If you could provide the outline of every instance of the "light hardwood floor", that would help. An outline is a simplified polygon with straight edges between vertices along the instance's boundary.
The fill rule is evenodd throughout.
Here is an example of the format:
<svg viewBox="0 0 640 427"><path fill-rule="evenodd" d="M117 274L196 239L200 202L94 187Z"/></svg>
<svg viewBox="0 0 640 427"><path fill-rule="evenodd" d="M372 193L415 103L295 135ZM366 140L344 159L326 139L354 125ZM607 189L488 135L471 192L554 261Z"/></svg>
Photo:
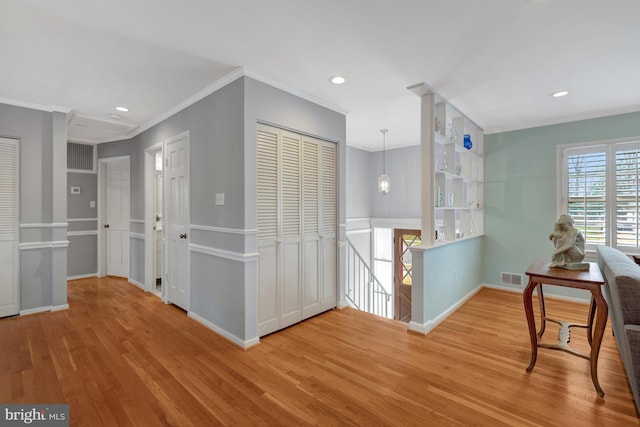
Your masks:
<svg viewBox="0 0 640 427"><path fill-rule="evenodd" d="M0 403L70 403L71 426L148 426L273 425L444 426L448 425L521 426L639 426L632 397L609 326L604 339L599 362L599 379L606 396L598 399L590 378L588 361L562 352L540 349L533 374L524 373L530 357L529 340L521 295L484 289L426 336L407 332L407 325L349 309L331 311L262 339L260 344L245 351L185 316L184 312L120 279L75 280L68 285L69 310L0 320ZM547 298L548 315L584 321L588 306ZM578 329L571 343L586 349L584 330ZM558 332L551 323L543 339L552 341Z"/></svg>

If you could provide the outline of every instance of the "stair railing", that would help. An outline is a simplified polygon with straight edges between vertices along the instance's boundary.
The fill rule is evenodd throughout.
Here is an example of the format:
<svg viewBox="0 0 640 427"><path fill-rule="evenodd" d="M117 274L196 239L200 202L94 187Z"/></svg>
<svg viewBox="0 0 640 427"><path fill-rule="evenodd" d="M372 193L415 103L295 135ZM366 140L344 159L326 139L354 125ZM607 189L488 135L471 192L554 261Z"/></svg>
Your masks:
<svg viewBox="0 0 640 427"><path fill-rule="evenodd" d="M393 318L393 314L389 308L389 302L393 296L382 285L363 258L356 249L351 241L347 237L347 269L346 298L355 308L384 317Z"/></svg>

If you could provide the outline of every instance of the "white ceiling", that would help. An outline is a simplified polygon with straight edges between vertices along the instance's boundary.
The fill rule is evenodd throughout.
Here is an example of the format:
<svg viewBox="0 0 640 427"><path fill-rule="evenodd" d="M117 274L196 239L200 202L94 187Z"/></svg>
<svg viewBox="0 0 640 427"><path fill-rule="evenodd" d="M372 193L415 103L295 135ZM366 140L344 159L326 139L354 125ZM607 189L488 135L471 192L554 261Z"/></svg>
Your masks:
<svg viewBox="0 0 640 427"><path fill-rule="evenodd" d="M131 136L188 99L240 67L260 77L347 112L347 144L374 150L381 149L380 128L390 128L386 143L391 147L419 144L419 99L405 87L425 81L489 133L640 110L640 3L636 0L341 0L186 0L0 0L0 102L70 108L86 122L92 117L111 131L109 115L117 104L128 106L119 126ZM95 141L123 138L77 127L70 125L69 139ZM329 76L344 74L349 81L340 87L328 83ZM555 99L548 94L562 88L571 92L567 97Z"/></svg>

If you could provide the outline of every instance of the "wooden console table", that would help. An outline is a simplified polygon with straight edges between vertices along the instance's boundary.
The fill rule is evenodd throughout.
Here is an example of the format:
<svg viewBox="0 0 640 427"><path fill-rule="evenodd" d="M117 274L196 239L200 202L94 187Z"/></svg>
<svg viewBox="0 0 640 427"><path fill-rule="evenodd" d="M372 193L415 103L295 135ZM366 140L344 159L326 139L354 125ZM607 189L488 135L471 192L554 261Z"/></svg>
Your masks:
<svg viewBox="0 0 640 427"><path fill-rule="evenodd" d="M602 294L602 287L604 280L597 264L591 262L589 271L575 271L549 267L550 262L537 258L525 272L529 277L529 281L524 291L523 297L525 310L531 342L531 359L526 371L530 374L536 363L538 347L560 350L590 360L591 375L594 386L599 396L603 397L604 393L598 382L597 373L597 366L598 356L608 316L608 305ZM543 282L545 284L590 290L591 294L591 301L588 315L587 324L575 324L546 317L542 287ZM572 327L588 328L588 339L591 349L589 354L571 348L569 344ZM558 344L544 344L538 343L538 339L542 337L547 320L561 325ZM537 292L540 306L541 326L540 331L536 332L536 324L533 309L532 295L535 288ZM593 326L594 314L596 319L595 328Z"/></svg>

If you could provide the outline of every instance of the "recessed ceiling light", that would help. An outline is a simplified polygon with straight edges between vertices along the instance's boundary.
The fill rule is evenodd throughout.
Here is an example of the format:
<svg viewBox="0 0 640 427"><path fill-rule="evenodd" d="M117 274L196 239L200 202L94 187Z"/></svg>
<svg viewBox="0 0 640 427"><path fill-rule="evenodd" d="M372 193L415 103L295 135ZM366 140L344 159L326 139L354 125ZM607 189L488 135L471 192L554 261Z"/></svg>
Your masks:
<svg viewBox="0 0 640 427"><path fill-rule="evenodd" d="M116 120L122 119L122 116L118 115L119 114L111 113L113 114L109 114L108 116L113 119L118 119Z"/></svg>
<svg viewBox="0 0 640 427"><path fill-rule="evenodd" d="M340 85L346 82L346 78L338 75L339 76L334 76L329 79L331 83L335 84L336 85Z"/></svg>
<svg viewBox="0 0 640 427"><path fill-rule="evenodd" d="M569 92L565 90L560 90L562 91L558 91L551 94L552 97L562 97L568 95Z"/></svg>
<svg viewBox="0 0 640 427"><path fill-rule="evenodd" d="M130 110L126 107L120 106L115 107L116 110L123 112L127 112Z"/></svg>

